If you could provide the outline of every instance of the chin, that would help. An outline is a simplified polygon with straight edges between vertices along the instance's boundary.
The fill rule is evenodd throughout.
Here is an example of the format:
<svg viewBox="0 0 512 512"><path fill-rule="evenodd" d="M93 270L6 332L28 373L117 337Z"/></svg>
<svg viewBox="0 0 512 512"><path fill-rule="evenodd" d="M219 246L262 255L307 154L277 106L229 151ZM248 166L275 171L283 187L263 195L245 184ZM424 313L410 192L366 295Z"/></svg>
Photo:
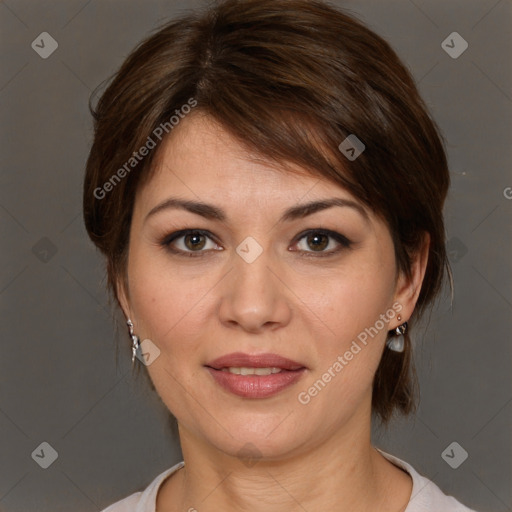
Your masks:
<svg viewBox="0 0 512 512"><path fill-rule="evenodd" d="M219 450L231 456L243 459L253 459L264 458L270 460L278 460L289 455L311 439L311 433L303 421L298 425L293 412L282 409L280 413L260 413L235 411L231 414L224 414L218 419L223 427L214 428L215 422L209 421L202 426L201 431L205 442L215 447Z"/></svg>

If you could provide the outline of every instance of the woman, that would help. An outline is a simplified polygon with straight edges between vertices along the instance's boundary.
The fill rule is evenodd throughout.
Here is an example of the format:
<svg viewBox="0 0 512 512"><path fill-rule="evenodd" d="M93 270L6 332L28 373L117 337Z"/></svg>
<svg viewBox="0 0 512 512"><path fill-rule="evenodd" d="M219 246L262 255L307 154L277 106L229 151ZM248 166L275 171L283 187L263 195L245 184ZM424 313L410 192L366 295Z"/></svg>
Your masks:
<svg viewBox="0 0 512 512"><path fill-rule="evenodd" d="M226 0L207 11L183 17L164 26L133 50L95 108L95 137L87 165L84 190L84 218L89 235L106 257L109 287L126 318L132 345L132 361L139 358L163 402L176 419L184 461L157 476L146 489L108 507L106 512L221 511L465 511L470 510L416 472L409 464L370 445L371 417L386 425L395 413L410 414L416 406L410 331L440 292L448 271L442 210L450 178L441 137L408 72L389 45L354 18L323 3L303 0Z"/></svg>

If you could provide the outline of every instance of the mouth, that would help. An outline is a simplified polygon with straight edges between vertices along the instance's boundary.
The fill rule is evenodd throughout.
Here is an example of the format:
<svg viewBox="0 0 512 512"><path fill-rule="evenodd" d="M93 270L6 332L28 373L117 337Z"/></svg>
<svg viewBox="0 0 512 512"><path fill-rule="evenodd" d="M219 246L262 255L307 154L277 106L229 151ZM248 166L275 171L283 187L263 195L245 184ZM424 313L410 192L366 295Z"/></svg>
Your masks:
<svg viewBox="0 0 512 512"><path fill-rule="evenodd" d="M204 365L217 370L230 369L269 369L294 371L306 367L300 363L276 354L266 353L253 355L237 352L222 356Z"/></svg>
<svg viewBox="0 0 512 512"><path fill-rule="evenodd" d="M227 372L237 375L258 375L262 376L265 375L269 375L279 373L283 371L288 371L290 370L285 370L281 368L273 367L258 367L254 368L248 367L229 367L227 368L220 368L220 371Z"/></svg>
<svg viewBox="0 0 512 512"><path fill-rule="evenodd" d="M240 353L232 353L214 360L205 365L215 382L228 392L246 398L266 398L274 395L295 383L299 380L307 369L304 365L276 354L266 354L252 355Z"/></svg>

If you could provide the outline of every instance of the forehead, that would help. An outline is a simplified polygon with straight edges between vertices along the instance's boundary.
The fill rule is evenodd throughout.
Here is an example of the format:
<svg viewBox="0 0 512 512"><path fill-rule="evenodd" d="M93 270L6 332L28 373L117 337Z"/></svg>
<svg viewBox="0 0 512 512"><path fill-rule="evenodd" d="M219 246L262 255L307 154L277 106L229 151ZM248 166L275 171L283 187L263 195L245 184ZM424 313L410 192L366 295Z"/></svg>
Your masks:
<svg viewBox="0 0 512 512"><path fill-rule="evenodd" d="M179 124L161 146L155 164L155 170L151 178L141 189L138 195L140 200L145 203L163 200L167 194L182 194L190 198L221 201L227 204L238 203L242 201L271 203L273 198L277 201L297 202L304 198L313 199L327 195L355 199L346 189L339 185L292 163L277 163L251 152L210 116L202 113L194 113Z"/></svg>

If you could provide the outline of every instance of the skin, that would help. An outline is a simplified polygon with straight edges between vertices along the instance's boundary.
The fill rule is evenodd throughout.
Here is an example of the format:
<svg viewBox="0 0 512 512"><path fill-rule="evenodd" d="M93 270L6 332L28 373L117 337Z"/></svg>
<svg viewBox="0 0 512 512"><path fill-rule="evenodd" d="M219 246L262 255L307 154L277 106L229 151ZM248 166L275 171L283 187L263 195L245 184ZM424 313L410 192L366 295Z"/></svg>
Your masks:
<svg viewBox="0 0 512 512"><path fill-rule="evenodd" d="M300 174L254 158L220 126L204 114L194 113L178 125L162 148L156 173L137 193L131 228L126 280L119 279L118 296L125 315L131 319L141 340L148 338L161 350L160 356L146 368L161 399L177 419L185 467L167 479L159 489L156 511L304 511L405 511L413 485L410 476L377 453L370 440L372 381L385 346L387 332L411 317L419 294L427 262L428 236L413 261L411 280L396 271L392 238L386 224L367 209L368 220L354 208L335 206L289 222L278 222L285 209L310 201L338 197L361 203L340 186L304 172ZM264 399L244 399L223 390L203 366L217 357L236 351L252 354L270 352L298 361L308 369L298 382L275 395ZM394 317L307 405L299 402L297 395L308 390L349 347L358 334L374 324L395 302L400 304L401 323ZM183 209L166 209L148 217L148 212L171 196L214 204L226 212L226 221L206 219ZM305 237L296 239L304 230L323 228L338 232L353 242L348 249L328 237L319 252L341 250L326 257L317 256L319 249ZM173 254L160 242L169 234L182 229L206 229L216 238L177 239L172 246L188 253L202 251L200 257ZM235 250L248 235L256 239L264 252L249 264ZM239 455L248 442L259 458L251 465Z"/></svg>

